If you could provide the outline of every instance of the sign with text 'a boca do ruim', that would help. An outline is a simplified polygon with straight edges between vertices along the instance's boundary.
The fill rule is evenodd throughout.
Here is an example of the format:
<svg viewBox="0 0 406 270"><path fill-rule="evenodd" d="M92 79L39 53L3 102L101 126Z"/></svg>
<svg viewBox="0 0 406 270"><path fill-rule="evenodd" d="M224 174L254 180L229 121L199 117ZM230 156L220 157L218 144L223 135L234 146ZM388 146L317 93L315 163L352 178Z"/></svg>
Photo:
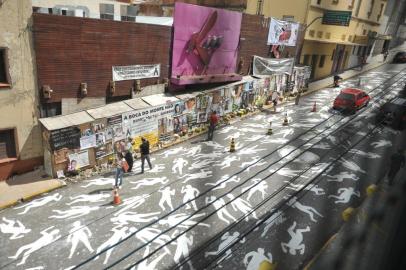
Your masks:
<svg viewBox="0 0 406 270"><path fill-rule="evenodd" d="M142 65L120 66L113 66L112 69L112 75L113 81L135 80L138 79L150 78L159 77L160 75L160 64L153 64L151 65Z"/></svg>

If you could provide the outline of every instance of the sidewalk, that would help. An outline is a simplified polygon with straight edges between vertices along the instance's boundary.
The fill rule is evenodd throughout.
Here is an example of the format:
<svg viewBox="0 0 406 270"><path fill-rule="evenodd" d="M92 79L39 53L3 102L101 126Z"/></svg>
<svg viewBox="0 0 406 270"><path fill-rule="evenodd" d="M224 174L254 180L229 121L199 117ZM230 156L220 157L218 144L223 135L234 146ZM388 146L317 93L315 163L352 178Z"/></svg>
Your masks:
<svg viewBox="0 0 406 270"><path fill-rule="evenodd" d="M14 177L5 181L0 181L0 210L9 207L22 201L25 201L58 188L59 188L67 185L63 180L55 179L46 179L42 178L43 172L40 170ZM382 55L381 54L369 59L368 64L367 63L361 71L357 68L345 71L339 75L345 80L368 71L384 64ZM333 81L333 76L310 83L307 91L302 94L307 95L311 93L331 86ZM392 58L392 52L388 59L388 61Z"/></svg>

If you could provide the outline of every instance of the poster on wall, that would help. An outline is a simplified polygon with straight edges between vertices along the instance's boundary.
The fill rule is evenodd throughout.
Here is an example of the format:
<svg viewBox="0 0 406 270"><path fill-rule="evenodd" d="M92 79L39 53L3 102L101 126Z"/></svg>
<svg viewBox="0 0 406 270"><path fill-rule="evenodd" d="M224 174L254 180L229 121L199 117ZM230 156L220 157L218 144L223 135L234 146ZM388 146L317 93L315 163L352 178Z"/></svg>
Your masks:
<svg viewBox="0 0 406 270"><path fill-rule="evenodd" d="M184 113L185 109L185 103L182 99L181 101L176 102L174 106L174 116L180 115Z"/></svg>
<svg viewBox="0 0 406 270"><path fill-rule="evenodd" d="M197 116L197 123L203 123L207 122L207 112L199 112Z"/></svg>
<svg viewBox="0 0 406 270"><path fill-rule="evenodd" d="M232 89L230 88L226 88L224 89L223 106L223 111L224 113L228 113L232 112Z"/></svg>
<svg viewBox="0 0 406 270"><path fill-rule="evenodd" d="M97 120L99 121L96 121L91 124L93 132L94 133L104 132L106 127L106 122L102 120Z"/></svg>
<svg viewBox="0 0 406 270"><path fill-rule="evenodd" d="M294 58L265 58L257 56L254 56L253 65L253 75L255 76L266 75L290 74L292 74L294 65Z"/></svg>
<svg viewBox="0 0 406 270"><path fill-rule="evenodd" d="M107 127L106 138L104 139L108 140L113 139L114 142L122 140L126 137L125 136L122 125L122 116L120 115L116 115L118 116L111 117L107 119Z"/></svg>
<svg viewBox="0 0 406 270"><path fill-rule="evenodd" d="M55 164L58 164L66 162L68 159L68 155L69 149L67 148L63 148L57 151L54 151L54 158Z"/></svg>
<svg viewBox="0 0 406 270"><path fill-rule="evenodd" d="M101 146L95 149L95 153L96 159L100 159L100 158L104 157L113 153L113 145L110 143L107 144L102 146Z"/></svg>
<svg viewBox="0 0 406 270"><path fill-rule="evenodd" d="M98 132L100 133L96 133L96 143L97 147L99 147L105 144L106 143L105 134L104 132Z"/></svg>
<svg viewBox="0 0 406 270"><path fill-rule="evenodd" d="M243 90L243 84L240 84L235 86L232 92L232 102L233 100L232 110L235 111L239 109L240 109L241 103L241 98Z"/></svg>
<svg viewBox="0 0 406 270"><path fill-rule="evenodd" d="M267 44L270 45L276 45L295 46L296 44L298 33L299 28L299 24L297 23L290 22L274 19L276 18L271 18L269 28Z"/></svg>
<svg viewBox="0 0 406 270"><path fill-rule="evenodd" d="M90 165L88 152L86 149L85 151L81 151L77 153L69 154L69 158L70 166L77 169Z"/></svg>
<svg viewBox="0 0 406 270"><path fill-rule="evenodd" d="M64 148L72 149L76 149L80 147L80 140L81 132L79 128L77 127L69 127L67 128L66 128L55 130L50 131L50 146L52 150L58 150Z"/></svg>
<svg viewBox="0 0 406 270"><path fill-rule="evenodd" d="M185 103L185 109L184 113L195 113L196 105L196 98L192 98L188 99Z"/></svg>
<svg viewBox="0 0 406 270"><path fill-rule="evenodd" d="M91 148L96 146L96 135L92 135L88 136L85 136L80 138L80 148L81 150Z"/></svg>
<svg viewBox="0 0 406 270"><path fill-rule="evenodd" d="M120 66L113 66L112 69L112 75L113 81L117 81L132 80L148 78L160 77L160 64L154 64L150 65L142 65Z"/></svg>

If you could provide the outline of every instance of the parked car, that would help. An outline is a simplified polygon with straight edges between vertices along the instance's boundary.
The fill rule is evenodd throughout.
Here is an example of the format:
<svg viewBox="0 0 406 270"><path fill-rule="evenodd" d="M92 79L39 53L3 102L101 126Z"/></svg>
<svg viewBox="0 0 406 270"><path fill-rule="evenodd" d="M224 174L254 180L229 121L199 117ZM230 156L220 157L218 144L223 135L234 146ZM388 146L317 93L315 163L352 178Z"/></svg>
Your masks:
<svg viewBox="0 0 406 270"><path fill-rule="evenodd" d="M380 110L376 116L377 123L381 123L389 126L395 129L401 129L401 130L406 128L406 98L397 97L396 98L384 104L380 109Z"/></svg>
<svg viewBox="0 0 406 270"><path fill-rule="evenodd" d="M363 106L367 106L370 100L370 99L369 95L362 90L354 88L344 88L340 93L335 99L333 105L333 109L345 112L354 113L359 109L363 107Z"/></svg>
<svg viewBox="0 0 406 270"><path fill-rule="evenodd" d="M396 53L396 54L393 59L393 63L406 63L406 52L403 51L401 52Z"/></svg>

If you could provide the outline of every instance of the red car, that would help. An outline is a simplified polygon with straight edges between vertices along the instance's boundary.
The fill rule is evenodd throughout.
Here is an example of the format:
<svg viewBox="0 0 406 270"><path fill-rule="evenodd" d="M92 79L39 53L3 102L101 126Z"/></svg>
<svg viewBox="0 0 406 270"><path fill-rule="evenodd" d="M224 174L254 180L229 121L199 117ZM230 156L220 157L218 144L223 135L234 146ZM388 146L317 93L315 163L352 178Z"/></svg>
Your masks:
<svg viewBox="0 0 406 270"><path fill-rule="evenodd" d="M362 90L354 88L344 88L340 93L334 100L333 109L347 112L354 113L360 108L368 105L370 98L368 94L367 94Z"/></svg>

